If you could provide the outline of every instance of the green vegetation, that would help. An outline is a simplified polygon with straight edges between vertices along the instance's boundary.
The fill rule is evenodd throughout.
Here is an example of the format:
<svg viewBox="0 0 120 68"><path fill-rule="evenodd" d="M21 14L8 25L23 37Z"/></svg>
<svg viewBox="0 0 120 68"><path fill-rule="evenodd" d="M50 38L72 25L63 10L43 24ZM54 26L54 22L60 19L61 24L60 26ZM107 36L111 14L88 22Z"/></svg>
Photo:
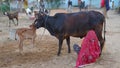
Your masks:
<svg viewBox="0 0 120 68"><path fill-rule="evenodd" d="M10 6L6 4L2 4L0 7L0 11L3 12L10 11Z"/></svg>
<svg viewBox="0 0 120 68"><path fill-rule="evenodd" d="M48 5L47 7L51 9L55 9L60 7L61 4L63 4L64 0L47 0L45 1L49 4Z"/></svg>
<svg viewBox="0 0 120 68"><path fill-rule="evenodd" d="M0 12L3 12L10 11L10 5L8 0L3 1L5 2L1 2L0 7Z"/></svg>

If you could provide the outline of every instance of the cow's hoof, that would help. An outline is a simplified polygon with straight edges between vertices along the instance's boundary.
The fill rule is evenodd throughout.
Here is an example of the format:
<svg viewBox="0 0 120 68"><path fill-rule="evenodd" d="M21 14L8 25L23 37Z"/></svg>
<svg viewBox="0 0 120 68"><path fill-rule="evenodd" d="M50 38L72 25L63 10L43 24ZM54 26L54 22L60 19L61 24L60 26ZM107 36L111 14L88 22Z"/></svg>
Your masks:
<svg viewBox="0 0 120 68"><path fill-rule="evenodd" d="M57 54L57 56L60 56L60 54Z"/></svg>

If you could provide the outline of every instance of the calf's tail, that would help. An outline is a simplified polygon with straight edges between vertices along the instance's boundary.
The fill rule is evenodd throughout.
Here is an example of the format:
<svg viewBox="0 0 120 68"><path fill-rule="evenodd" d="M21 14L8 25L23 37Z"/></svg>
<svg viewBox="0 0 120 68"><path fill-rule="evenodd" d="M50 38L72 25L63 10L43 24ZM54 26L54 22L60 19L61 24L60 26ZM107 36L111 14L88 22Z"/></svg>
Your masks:
<svg viewBox="0 0 120 68"><path fill-rule="evenodd" d="M15 31L15 40L17 40L16 35L17 35L17 31Z"/></svg>

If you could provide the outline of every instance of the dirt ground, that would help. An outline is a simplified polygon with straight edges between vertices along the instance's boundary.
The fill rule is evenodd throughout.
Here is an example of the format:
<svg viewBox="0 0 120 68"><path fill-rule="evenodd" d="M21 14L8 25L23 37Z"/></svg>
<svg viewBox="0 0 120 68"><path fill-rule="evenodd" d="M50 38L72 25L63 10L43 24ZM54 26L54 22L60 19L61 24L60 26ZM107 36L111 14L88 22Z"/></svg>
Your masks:
<svg viewBox="0 0 120 68"><path fill-rule="evenodd" d="M45 30L45 34L43 36L42 34L44 29L42 28L37 30L37 36L34 48L33 48L31 44L31 40L25 40L24 45L24 50L23 48L24 54L25 55L20 55L19 53L18 46L18 42L15 40L11 40L9 36L9 32L11 28L12 29L23 27L28 27L33 21L34 20L30 20L25 14L21 13L19 15L19 26L14 26L12 23L12 27L9 28L8 25L8 19L6 16L0 17L0 68L74 68L76 61L77 55L73 50L73 44L78 43L76 44L81 44L82 39L71 37L71 47L72 51L69 55L67 52L67 46L65 41L64 41L62 50L60 56L57 56L58 45L58 41L55 37L51 36L47 30ZM106 35L106 41L103 53L99 60L93 64L85 67L83 68L120 68L120 47L120 15L116 13L115 12L114 10L110 10L108 13L108 17L106 27L107 32ZM55 15L54 14L59 12L63 12L67 13L67 11L63 9L59 9L55 10L51 10L51 15ZM74 9L74 12L77 12L78 10L79 9ZM98 10L96 11L100 11L102 10ZM94 10L96 10L95 8Z"/></svg>

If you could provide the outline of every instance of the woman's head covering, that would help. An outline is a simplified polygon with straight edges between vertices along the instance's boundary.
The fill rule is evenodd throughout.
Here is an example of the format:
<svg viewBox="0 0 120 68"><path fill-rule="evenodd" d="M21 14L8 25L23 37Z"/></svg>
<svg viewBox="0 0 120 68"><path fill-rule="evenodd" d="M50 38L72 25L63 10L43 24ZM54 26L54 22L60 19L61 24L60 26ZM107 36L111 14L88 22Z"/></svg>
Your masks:
<svg viewBox="0 0 120 68"><path fill-rule="evenodd" d="M94 31L92 30L90 30L87 34L85 38L84 38L82 43L81 46L80 53L79 51L78 57L76 63L76 68L78 68L80 66L87 64L93 63L97 60L95 59L98 59L101 51L100 52L100 47L98 39Z"/></svg>

